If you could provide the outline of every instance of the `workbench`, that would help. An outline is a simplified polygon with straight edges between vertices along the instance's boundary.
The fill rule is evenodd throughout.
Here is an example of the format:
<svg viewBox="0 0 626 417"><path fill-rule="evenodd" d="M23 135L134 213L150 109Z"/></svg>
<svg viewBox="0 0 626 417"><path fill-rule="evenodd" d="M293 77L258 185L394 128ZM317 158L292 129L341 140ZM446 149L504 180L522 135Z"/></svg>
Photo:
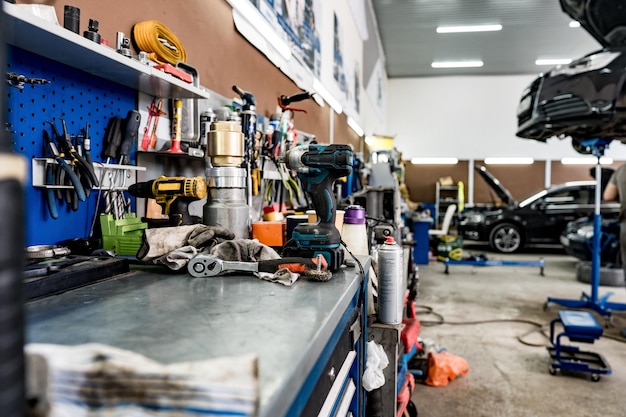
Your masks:
<svg viewBox="0 0 626 417"><path fill-rule="evenodd" d="M364 365L364 344L367 339L366 317L367 307L364 292L367 281L356 268L341 269L329 282L315 282L302 277L291 287L264 281L252 276L234 275L209 278L194 278L187 274L173 274L160 269L136 270L60 294L26 303L26 343L50 343L70 345L100 343L133 351L165 364L254 353L259 357L259 417L317 415L325 401L333 410L341 399L344 388L337 393L332 387L346 358L355 358L348 375L357 388L349 404L354 416L364 416L364 395L360 379ZM365 271L369 271L369 257L360 257Z"/></svg>

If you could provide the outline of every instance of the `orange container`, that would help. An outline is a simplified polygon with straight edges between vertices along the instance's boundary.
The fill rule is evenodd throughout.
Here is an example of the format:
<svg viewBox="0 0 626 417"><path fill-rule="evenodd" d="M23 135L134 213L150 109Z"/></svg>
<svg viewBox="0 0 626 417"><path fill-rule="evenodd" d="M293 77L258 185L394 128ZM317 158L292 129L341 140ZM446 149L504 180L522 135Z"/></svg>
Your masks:
<svg viewBox="0 0 626 417"><path fill-rule="evenodd" d="M282 221L264 221L260 222L252 222L252 238L257 239L259 242L272 247L282 247L284 243L284 233L285 223Z"/></svg>

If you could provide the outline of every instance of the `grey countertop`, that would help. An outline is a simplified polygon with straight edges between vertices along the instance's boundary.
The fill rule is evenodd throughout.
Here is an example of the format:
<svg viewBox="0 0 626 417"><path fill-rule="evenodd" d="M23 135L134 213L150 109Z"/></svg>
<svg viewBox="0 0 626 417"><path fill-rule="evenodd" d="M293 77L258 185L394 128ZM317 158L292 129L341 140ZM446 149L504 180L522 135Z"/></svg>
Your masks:
<svg viewBox="0 0 626 417"><path fill-rule="evenodd" d="M347 307L359 289L362 278L355 267L336 272L329 282L315 282L302 277L291 287L263 281L252 276L233 275L209 278L194 278L186 274L170 274L159 272L133 271L115 278L47 298L27 303L26 343L51 343L73 345L88 343L101 343L136 352L162 363L172 363L254 353L259 356L260 417L277 417L285 414Z"/></svg>

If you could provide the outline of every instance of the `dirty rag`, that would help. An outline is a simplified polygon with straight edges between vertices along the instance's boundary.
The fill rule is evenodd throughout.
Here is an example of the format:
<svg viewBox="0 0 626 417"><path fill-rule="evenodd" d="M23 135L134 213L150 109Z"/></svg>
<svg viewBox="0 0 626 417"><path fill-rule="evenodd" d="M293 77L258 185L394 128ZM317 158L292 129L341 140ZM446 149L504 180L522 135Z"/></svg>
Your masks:
<svg viewBox="0 0 626 417"><path fill-rule="evenodd" d="M33 415L44 417L99 417L105 415L109 417L174 417L193 409L199 415L223 415L254 416L257 412L259 395L258 380L258 357L254 355L227 357L165 365L134 352L100 344L69 346L50 344L29 344L25 346L26 360L26 396Z"/></svg>

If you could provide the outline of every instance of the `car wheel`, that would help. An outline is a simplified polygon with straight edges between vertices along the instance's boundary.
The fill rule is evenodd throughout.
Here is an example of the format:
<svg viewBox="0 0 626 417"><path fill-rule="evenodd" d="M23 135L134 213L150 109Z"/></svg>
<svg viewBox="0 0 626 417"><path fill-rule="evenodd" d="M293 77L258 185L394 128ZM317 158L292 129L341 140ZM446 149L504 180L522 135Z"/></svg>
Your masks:
<svg viewBox="0 0 626 417"><path fill-rule="evenodd" d="M498 225L491 231L489 239L490 246L495 250L502 253L512 253L520 250L523 246L523 238L519 227L509 223L503 223Z"/></svg>

